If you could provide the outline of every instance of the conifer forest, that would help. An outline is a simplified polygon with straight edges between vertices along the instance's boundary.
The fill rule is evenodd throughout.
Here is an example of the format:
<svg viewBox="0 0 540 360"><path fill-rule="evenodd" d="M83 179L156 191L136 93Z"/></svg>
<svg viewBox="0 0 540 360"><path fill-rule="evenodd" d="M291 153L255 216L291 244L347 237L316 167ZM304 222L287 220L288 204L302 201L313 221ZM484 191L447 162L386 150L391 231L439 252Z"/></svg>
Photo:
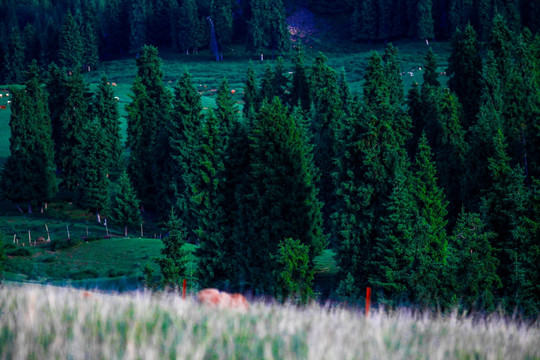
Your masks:
<svg viewBox="0 0 540 360"><path fill-rule="evenodd" d="M200 286L301 301L332 299L354 304L362 300L367 286L372 288L377 305L516 312L538 317L540 304L540 2L525 0L116 0L0 0L0 83L10 90L9 153L0 172L0 195L4 206L39 209L54 201L68 201L126 230L151 222L164 229L162 256L144 269L148 279L159 277L159 288L178 287L187 272L185 243L195 244L196 280ZM309 55L300 41L291 41L296 31L291 15L300 8L341 27L338 31L344 42L384 45L384 51L372 51L362 74L361 91L351 91L345 69L333 69L322 51ZM232 44L243 49L247 66L242 90L232 89L225 75L216 90L215 106L205 107L189 70L176 75L173 85L165 84L161 53L189 54L209 53L208 64L221 60ZM91 90L84 74L100 71L100 62L136 58L136 72L125 104L119 104L114 83L105 73ZM422 80L405 88L397 41L414 40L423 45ZM330 250L339 270L322 294L314 285L314 259ZM429 43L446 40L450 49L445 70ZM265 72L256 71L252 64L265 54ZM241 105L232 97L235 92L241 92ZM0 272L4 257L0 242Z"/></svg>

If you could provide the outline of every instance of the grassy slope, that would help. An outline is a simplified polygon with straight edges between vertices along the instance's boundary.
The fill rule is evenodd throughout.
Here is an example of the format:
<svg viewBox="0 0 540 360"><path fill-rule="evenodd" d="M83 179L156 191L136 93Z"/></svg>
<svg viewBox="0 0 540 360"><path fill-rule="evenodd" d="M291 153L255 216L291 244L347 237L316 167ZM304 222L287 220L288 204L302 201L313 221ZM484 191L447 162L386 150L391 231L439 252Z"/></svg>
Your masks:
<svg viewBox="0 0 540 360"><path fill-rule="evenodd" d="M250 309L245 313L202 307L190 298L184 301L176 294L131 293L123 295L82 292L64 288L8 285L0 289L0 359L68 359L99 358L112 359L295 359L461 359L540 359L540 327L538 322L529 326L493 316L489 318L464 317L456 314L445 316L400 310L393 312L373 311L367 319L362 311L337 307L322 307L315 305L300 308L288 305L267 304L252 300Z"/></svg>

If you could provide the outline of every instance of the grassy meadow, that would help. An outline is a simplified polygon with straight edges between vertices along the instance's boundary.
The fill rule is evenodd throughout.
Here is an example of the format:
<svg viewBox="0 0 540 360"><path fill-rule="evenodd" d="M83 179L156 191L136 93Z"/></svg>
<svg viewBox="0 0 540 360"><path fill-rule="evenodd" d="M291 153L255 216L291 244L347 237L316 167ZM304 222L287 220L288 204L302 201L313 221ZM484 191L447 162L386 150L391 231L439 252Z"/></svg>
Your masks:
<svg viewBox="0 0 540 360"><path fill-rule="evenodd" d="M367 319L361 309L313 305L302 307L266 303L253 299L247 313L210 308L199 305L192 297L183 301L178 294L137 292L121 294L107 294L48 286L7 284L0 289L0 359L277 359L495 359L540 359L540 327L538 323L527 324L493 315L488 317L463 316L456 313L446 316L430 313L415 313L405 309L393 311L374 310Z"/></svg>

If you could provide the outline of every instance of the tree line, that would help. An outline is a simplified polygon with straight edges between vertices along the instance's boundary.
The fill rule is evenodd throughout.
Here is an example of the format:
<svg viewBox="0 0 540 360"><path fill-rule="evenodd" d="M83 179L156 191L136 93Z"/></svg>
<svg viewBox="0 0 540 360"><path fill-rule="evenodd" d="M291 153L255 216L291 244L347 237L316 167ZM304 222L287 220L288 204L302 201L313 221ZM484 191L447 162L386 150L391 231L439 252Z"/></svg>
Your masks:
<svg viewBox="0 0 540 360"><path fill-rule="evenodd" d="M494 15L499 14L504 17L512 31L519 32L526 26L534 33L540 29L540 7L534 1L518 0L354 0L310 0L306 3L294 0L227 0L223 1L209 0L91 0L87 1L55 0L1 0L0 5L0 78L1 83L18 83L24 80L24 71L34 58L45 68L52 62L71 68L95 69L99 61L130 55L136 55L144 44L151 44L162 49L168 48L187 54L210 47L212 26L217 37L218 52L227 51L232 44L245 45L247 50L258 54L266 50L279 54L290 51L290 36L286 16L305 5L319 16L337 18L346 30L346 37L355 41L384 41L407 38L416 39L449 39L458 27L463 29L469 21L474 26L483 42L489 39Z"/></svg>
<svg viewBox="0 0 540 360"><path fill-rule="evenodd" d="M205 112L189 72L182 74L172 92L164 85L160 59L156 47L144 45L137 60L137 71L127 112L127 162L119 167L126 169L110 205L108 170L118 164L118 114L111 88L104 77L96 94L88 92L79 72L69 76L54 65L49 68L45 88L39 86L36 63L31 66L25 90L14 91L11 124L10 155L0 181L4 196L14 201L45 201L54 197L56 176L80 206L105 214L123 226L139 222L140 208L162 220L169 232L159 264L163 285L175 286L186 272L185 241L197 243L197 281L202 285L306 300L313 296L314 258L327 248L334 250L340 270L334 296L353 303L362 297L364 287L372 286L378 302L393 306L403 304L493 310L498 306L537 315L540 303L540 225L540 160L538 152L540 137L540 35L512 32L501 15L494 18L489 41L483 48L471 23L454 35L448 69L448 89L440 85L436 55L429 49L424 58L423 84L414 84L405 95L398 52L390 43L382 54L372 52L366 69L362 94L351 94L344 71L335 72L320 53L308 67L302 48L297 49L290 78L281 57L258 77L252 65L247 70L241 115L232 97L227 80L223 78L217 92L216 107Z"/></svg>

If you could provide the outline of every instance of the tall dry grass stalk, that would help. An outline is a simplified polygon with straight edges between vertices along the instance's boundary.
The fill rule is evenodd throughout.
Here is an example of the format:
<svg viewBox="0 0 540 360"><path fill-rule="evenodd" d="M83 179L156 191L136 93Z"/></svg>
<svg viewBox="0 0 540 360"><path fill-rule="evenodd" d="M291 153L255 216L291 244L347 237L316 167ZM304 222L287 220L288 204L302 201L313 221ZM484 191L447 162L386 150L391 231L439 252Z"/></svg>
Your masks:
<svg viewBox="0 0 540 360"><path fill-rule="evenodd" d="M392 312L374 311L367 320L361 311L315 305L300 307L254 303L246 313L202 307L193 300L182 300L178 294L131 293L127 294L99 294L49 286L7 285L0 289L0 359L7 359L444 359L540 359L540 325L527 325L494 317L481 319L454 315L447 316L413 313L406 310Z"/></svg>

